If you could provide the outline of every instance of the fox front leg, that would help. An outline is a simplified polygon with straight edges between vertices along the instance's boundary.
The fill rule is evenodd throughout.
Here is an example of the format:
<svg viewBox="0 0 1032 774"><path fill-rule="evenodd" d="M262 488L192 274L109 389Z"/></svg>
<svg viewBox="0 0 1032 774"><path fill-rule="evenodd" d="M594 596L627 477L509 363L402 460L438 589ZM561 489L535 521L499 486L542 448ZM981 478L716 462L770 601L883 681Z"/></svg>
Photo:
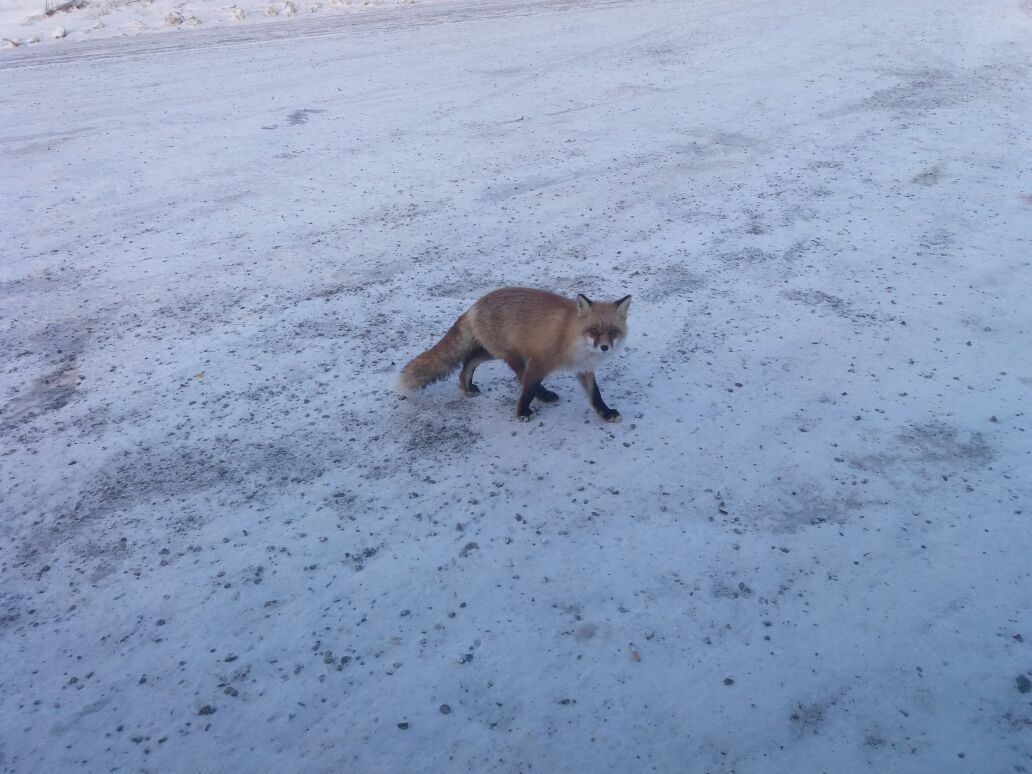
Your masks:
<svg viewBox="0 0 1032 774"><path fill-rule="evenodd" d="M547 399L550 395L556 399L559 397L542 387L541 382L548 372L540 368L533 359L527 361L519 374L521 386L521 394L517 402L516 415L522 421L528 421L531 417L530 403L536 397L541 397L541 393L545 393L544 402L551 402Z"/></svg>
<svg viewBox="0 0 1032 774"><path fill-rule="evenodd" d="M603 420L610 422L619 422L621 418L618 411L607 406L603 400L595 378L594 373L585 373L576 375L589 399L592 406Z"/></svg>

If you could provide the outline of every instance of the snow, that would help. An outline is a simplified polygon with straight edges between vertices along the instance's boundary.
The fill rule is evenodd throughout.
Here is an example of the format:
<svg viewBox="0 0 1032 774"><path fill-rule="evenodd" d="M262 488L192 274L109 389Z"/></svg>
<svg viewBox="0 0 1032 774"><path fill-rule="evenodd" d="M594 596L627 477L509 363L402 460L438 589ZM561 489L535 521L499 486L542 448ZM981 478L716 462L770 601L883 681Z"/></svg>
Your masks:
<svg viewBox="0 0 1032 774"><path fill-rule="evenodd" d="M1031 16L1027 2L892 2L461 0L447 4L2 51L0 346L0 763L5 771L374 771L1011 772L1032 769L1030 444ZM597 373L602 394L624 422L600 422L569 374L545 380L562 398L526 424L515 420L516 383L499 362L478 369L479 398L463 398L453 380L402 399L390 387L400 366L434 342L480 294L510 284L611 300L632 293L627 346Z"/></svg>
<svg viewBox="0 0 1032 774"><path fill-rule="evenodd" d="M0 40L6 48L15 48L67 37L67 41L92 40L141 34L263 23L302 16L321 19L341 14L415 4L418 0L244 0L235 3L229 0L0 0ZM449 2L452 0L421 0L433 3Z"/></svg>

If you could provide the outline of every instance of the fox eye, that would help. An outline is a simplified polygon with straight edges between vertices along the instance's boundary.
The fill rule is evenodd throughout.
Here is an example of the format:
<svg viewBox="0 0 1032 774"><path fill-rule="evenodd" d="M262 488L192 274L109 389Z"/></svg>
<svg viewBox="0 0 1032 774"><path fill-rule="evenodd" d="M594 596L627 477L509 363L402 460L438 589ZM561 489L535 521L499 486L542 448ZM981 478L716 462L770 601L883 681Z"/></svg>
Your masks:
<svg viewBox="0 0 1032 774"><path fill-rule="evenodd" d="M588 330L588 334L593 337L597 337L601 334L600 333L599 329L595 328L591 328Z"/></svg>
<svg viewBox="0 0 1032 774"><path fill-rule="evenodd" d="M618 336L619 332L616 328L612 328L608 330L608 334L610 338L615 338Z"/></svg>

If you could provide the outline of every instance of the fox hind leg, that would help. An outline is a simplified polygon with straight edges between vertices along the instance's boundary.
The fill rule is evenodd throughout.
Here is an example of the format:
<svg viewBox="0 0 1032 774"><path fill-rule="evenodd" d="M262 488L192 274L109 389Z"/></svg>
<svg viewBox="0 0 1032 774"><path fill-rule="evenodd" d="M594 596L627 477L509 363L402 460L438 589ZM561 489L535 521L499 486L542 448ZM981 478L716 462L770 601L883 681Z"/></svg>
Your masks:
<svg viewBox="0 0 1032 774"><path fill-rule="evenodd" d="M511 354L507 354L502 356L506 363L514 372L517 378L521 380L526 363L519 355Z"/></svg>
<svg viewBox="0 0 1032 774"><path fill-rule="evenodd" d="M473 373L480 364L495 359L487 350L478 345L465 359L459 375L459 386L465 396L472 397L480 394L480 390L478 386L472 382Z"/></svg>
<svg viewBox="0 0 1032 774"><path fill-rule="evenodd" d="M546 404L558 402L559 397L556 393L544 387L538 377L536 385L529 389L526 378L528 369L533 370L533 364L529 361L525 361L517 355L509 355L504 357L505 361L515 373L523 388L517 407L517 415L525 420L531 413L529 407L530 402L535 398ZM523 405L524 399L528 395L525 406Z"/></svg>
<svg viewBox="0 0 1032 774"><path fill-rule="evenodd" d="M559 400L558 394L546 388L540 383L534 393L533 397L544 403L553 403ZM505 359L507 364L512 368L520 382L523 383L523 373L527 363L517 356L507 356Z"/></svg>
<svg viewBox="0 0 1032 774"><path fill-rule="evenodd" d="M559 398L554 393L542 387L541 382L547 372L536 364L533 360L529 360L519 374L522 388L517 404L517 417L524 421L529 420L532 415L530 408L531 401L536 397L540 399L543 391L546 397L545 402L552 402L546 398L552 396Z"/></svg>
<svg viewBox="0 0 1032 774"><path fill-rule="evenodd" d="M541 384L539 384L536 393L535 397L543 403L556 403L559 399L559 395L556 393L546 388Z"/></svg>

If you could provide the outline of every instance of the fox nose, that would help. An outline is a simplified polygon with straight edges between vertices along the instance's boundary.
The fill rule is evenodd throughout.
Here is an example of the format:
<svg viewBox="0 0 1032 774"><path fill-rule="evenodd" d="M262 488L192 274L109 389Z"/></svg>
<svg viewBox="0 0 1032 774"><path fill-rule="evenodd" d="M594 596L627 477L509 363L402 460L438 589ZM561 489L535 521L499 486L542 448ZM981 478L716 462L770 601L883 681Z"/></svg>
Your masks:
<svg viewBox="0 0 1032 774"><path fill-rule="evenodd" d="M600 347L603 352L608 351L609 347L609 345L605 344L600 345Z"/></svg>

